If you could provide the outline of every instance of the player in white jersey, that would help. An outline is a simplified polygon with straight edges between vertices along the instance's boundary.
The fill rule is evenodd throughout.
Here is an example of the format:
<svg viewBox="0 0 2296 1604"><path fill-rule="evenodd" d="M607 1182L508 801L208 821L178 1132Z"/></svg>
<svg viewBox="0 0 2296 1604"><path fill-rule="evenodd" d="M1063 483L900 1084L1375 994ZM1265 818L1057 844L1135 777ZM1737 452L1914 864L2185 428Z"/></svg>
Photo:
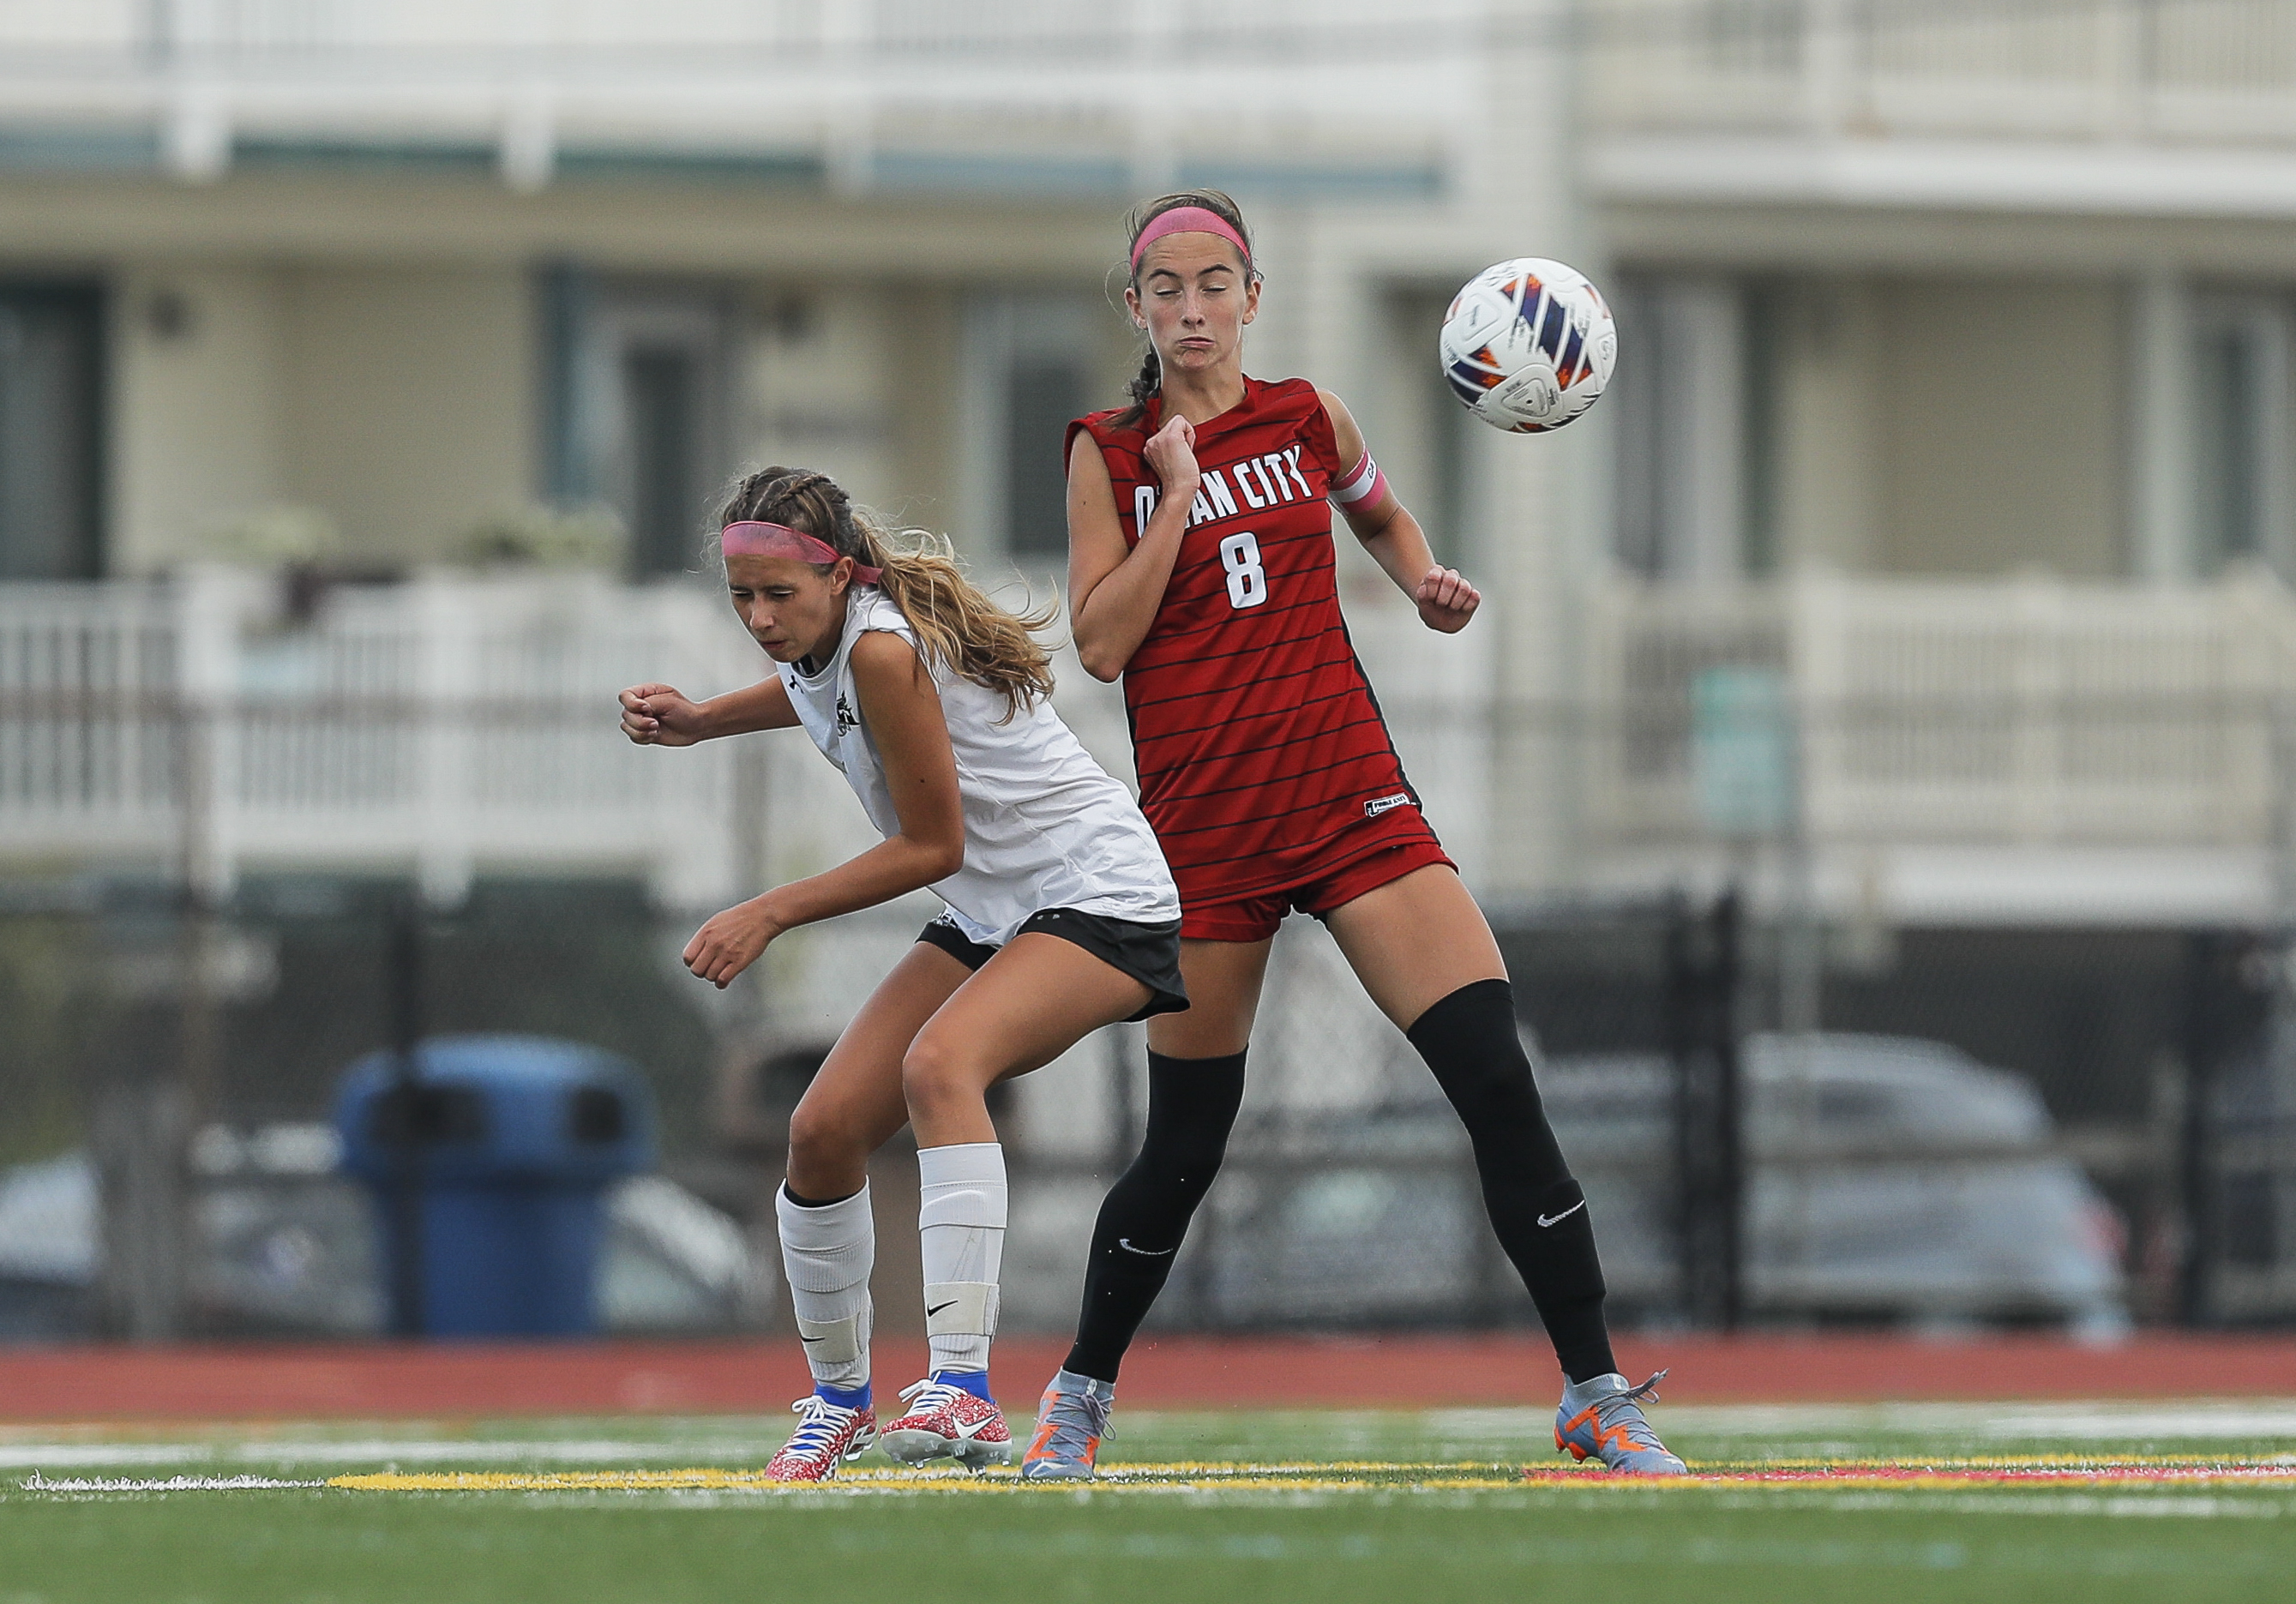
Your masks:
<svg viewBox="0 0 2296 1604"><path fill-rule="evenodd" d="M943 546L897 551L823 474L772 467L746 479L724 511L721 546L732 602L778 671L757 684L697 705L665 684L641 684L621 693L622 727L634 742L665 746L800 725L846 777L885 840L838 868L774 889L709 919L685 950L690 970L723 988L784 931L931 888L947 906L860 1008L791 1115L787 1175L776 1199L784 1265L816 1391L795 1405L802 1420L767 1471L783 1480L820 1480L876 1440L907 1463L948 1455L975 1469L1010 1459L1013 1446L987 1379L1006 1209L1005 1167L984 1097L995 1082L1042 1067L1098 1027L1187 1006L1178 970L1178 894L1151 830L1129 794L1095 763L1050 708L1048 660L1023 619L1004 612L967 582ZM869 1346L873 1229L864 1163L907 1122L918 1139L925 1312L932 1365L880 1436L872 1405Z"/></svg>

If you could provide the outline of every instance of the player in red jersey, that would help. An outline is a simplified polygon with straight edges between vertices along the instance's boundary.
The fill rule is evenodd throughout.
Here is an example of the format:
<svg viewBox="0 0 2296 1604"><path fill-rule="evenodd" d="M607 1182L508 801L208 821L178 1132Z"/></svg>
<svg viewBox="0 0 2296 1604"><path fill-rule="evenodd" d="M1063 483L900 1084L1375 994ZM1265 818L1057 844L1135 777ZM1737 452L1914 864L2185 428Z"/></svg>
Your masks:
<svg viewBox="0 0 2296 1604"><path fill-rule="evenodd" d="M1603 1282L1586 1207L1542 1110L1496 941L1421 812L1345 632L1337 594L1331 505L1435 631L1453 634L1469 624L1481 598L1456 571L1434 563L1422 528L1387 487L1344 405L1300 378L1265 382L1242 372L1240 344L1262 292L1242 215L1226 195L1202 190L1163 196L1136 213L1127 306L1152 344L1131 406L1077 420L1068 434L1070 623L1084 667L1103 681L1122 675L1146 814L1179 884L1183 970L1192 1006L1149 1022L1151 1103L1142 1152L1107 1197L1095 1230L1077 1345L1048 1389L1022 1474L1039 1480L1091 1476L1120 1361L1217 1170L1242 1095L1244 1056L1275 929L1295 909L1324 920L1367 992L1427 1061L1468 1129L1493 1227L1535 1299L1565 1375L1555 1444L1619 1470L1680 1474L1638 1407L1652 1392L1617 1374L1603 1313Z"/></svg>

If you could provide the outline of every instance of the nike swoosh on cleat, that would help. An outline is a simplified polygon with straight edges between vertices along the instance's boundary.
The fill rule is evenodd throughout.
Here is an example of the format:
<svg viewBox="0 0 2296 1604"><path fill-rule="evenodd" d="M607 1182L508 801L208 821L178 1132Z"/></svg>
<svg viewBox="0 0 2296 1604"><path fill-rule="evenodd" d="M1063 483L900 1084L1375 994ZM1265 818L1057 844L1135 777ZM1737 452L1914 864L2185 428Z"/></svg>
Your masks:
<svg viewBox="0 0 2296 1604"><path fill-rule="evenodd" d="M927 1316L930 1317L955 1305L958 1300L949 1300L939 1305L929 1305L926 1310Z"/></svg>
<svg viewBox="0 0 2296 1604"><path fill-rule="evenodd" d="M1542 1227L1550 1227L1582 1209L1587 1206L1583 1198L1580 1202L1551 1217L1542 1214L1538 1217L1538 1224Z"/></svg>
<svg viewBox="0 0 2296 1604"><path fill-rule="evenodd" d="M1126 1250L1143 1256L1166 1256L1177 1252L1177 1248L1160 1250L1141 1249L1129 1242L1128 1239L1119 1238L1119 1246Z"/></svg>

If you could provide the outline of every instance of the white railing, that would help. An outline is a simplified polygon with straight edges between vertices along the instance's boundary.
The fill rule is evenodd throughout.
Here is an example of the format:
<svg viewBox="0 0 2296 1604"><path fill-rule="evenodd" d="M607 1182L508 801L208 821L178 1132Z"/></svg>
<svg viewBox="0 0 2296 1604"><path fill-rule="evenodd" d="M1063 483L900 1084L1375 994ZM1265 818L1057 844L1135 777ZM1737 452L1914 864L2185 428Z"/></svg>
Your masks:
<svg viewBox="0 0 2296 1604"><path fill-rule="evenodd" d="M171 582L0 585L0 857L160 863L219 894L246 872L300 866L416 872L435 896L453 898L479 871L536 869L644 875L667 903L693 904L723 894L743 853L728 752L655 753L632 749L615 731L614 692L633 681L664 679L706 695L755 676L758 654L710 596L678 586L621 587L578 577L425 578L404 586L337 588L302 622L280 616L278 587L258 576L215 569Z"/></svg>
<svg viewBox="0 0 2296 1604"><path fill-rule="evenodd" d="M310 141L492 151L512 184L541 184L570 159L639 153L814 160L849 186L872 183L876 152L1111 169L1111 181L1168 179L1182 169L1187 130L1216 116L1225 160L1428 169L1472 130L1484 82L1472 47L1516 8L1505 0L1423 0L1404 17L1383 0L1267 0L1243 9L1207 0L1126 9L1084 0L679 0L611 6L570 0L0 0L0 117L68 130L147 129L171 167L192 178L221 174L245 141Z"/></svg>
<svg viewBox="0 0 2296 1604"><path fill-rule="evenodd" d="M2296 8L2284 0L1602 0L1588 12L1589 110L1611 131L1726 129L1867 138L1887 135L2281 142L2296 138Z"/></svg>
<svg viewBox="0 0 2296 1604"><path fill-rule="evenodd" d="M480 872L641 875L664 904L687 908L821 869L875 839L840 778L797 732L680 751L633 749L618 732L615 692L634 682L667 681L698 699L760 677L768 665L709 589L683 583L628 586L594 576L543 573L488 578L436 571L403 585L336 586L298 620L272 577L217 568L171 581L0 584L0 872L70 863L161 867L221 896L243 874L290 869L410 873L450 902ZM1481 859L1490 683L1482 641L1431 636L1406 607L1355 609L1355 634L1382 691L1399 700L1397 741L1464 864ZM1129 741L1119 692L1088 680L1064 650L1056 664L1059 711L1111 773L1130 778Z"/></svg>
<svg viewBox="0 0 2296 1604"><path fill-rule="evenodd" d="M691 907L827 865L874 839L839 777L794 733L686 751L638 750L615 731L614 692L636 680L666 680L699 697L757 678L765 664L712 594L680 585L625 586L598 578L427 577L404 585L336 588L304 622L283 615L271 580L215 570L175 582L0 585L0 871L74 863L164 866L219 893L245 873L298 868L414 873L446 899L483 872L606 873L644 877L664 904ZM1706 669L1773 669L1787 716L1793 812L1814 846L2279 849L2296 822L2296 599L2268 579L2183 588L2024 579L1955 582L1855 578L1812 571L1779 584L1705 589L1597 586L1585 606L1584 694L1557 703L1512 700L1492 668L1489 635L1431 636L1405 609L1353 606L1350 625L1414 783L1472 882L1512 886L1573 844L1594 853L1708 847L1746 826L1714 814L1693 696ZM1060 710L1111 773L1130 773L1120 701L1069 663L1061 674ZM1523 790L1574 786L1571 806L1526 811Z"/></svg>
<svg viewBox="0 0 2296 1604"><path fill-rule="evenodd" d="M1698 591L1619 587L1599 593L1587 613L1594 701L1584 818L1595 839L1612 845L1709 839L1729 830L1702 800L1694 686L1710 668L1766 668L1781 675L1792 798L1813 843L2271 847L2285 829L2296 702L2296 600L2273 582L2251 577L2202 590L2022 578L1956 583L1858 578L1809 572L1784 584Z"/></svg>

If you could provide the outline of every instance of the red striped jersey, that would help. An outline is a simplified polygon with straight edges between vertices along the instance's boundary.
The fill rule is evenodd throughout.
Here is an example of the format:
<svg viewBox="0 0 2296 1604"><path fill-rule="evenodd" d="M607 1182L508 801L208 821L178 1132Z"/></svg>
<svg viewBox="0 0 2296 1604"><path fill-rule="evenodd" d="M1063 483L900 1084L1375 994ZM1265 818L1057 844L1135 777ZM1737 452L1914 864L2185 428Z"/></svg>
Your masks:
<svg viewBox="0 0 2296 1604"><path fill-rule="evenodd" d="M1374 852L1434 836L1424 822L1347 633L1339 604L1329 489L1341 471L1329 414L1308 381L1246 381L1242 403L1196 429L1195 453L1202 475L1177 561L1151 629L1122 675L1144 809L1189 907L1214 905L1310 884ZM1158 397L1137 424L1118 426L1116 411L1092 414L1070 425L1070 449L1079 429L1092 434L1107 465L1127 544L1136 543L1156 508L1160 485L1141 454L1162 420Z"/></svg>

